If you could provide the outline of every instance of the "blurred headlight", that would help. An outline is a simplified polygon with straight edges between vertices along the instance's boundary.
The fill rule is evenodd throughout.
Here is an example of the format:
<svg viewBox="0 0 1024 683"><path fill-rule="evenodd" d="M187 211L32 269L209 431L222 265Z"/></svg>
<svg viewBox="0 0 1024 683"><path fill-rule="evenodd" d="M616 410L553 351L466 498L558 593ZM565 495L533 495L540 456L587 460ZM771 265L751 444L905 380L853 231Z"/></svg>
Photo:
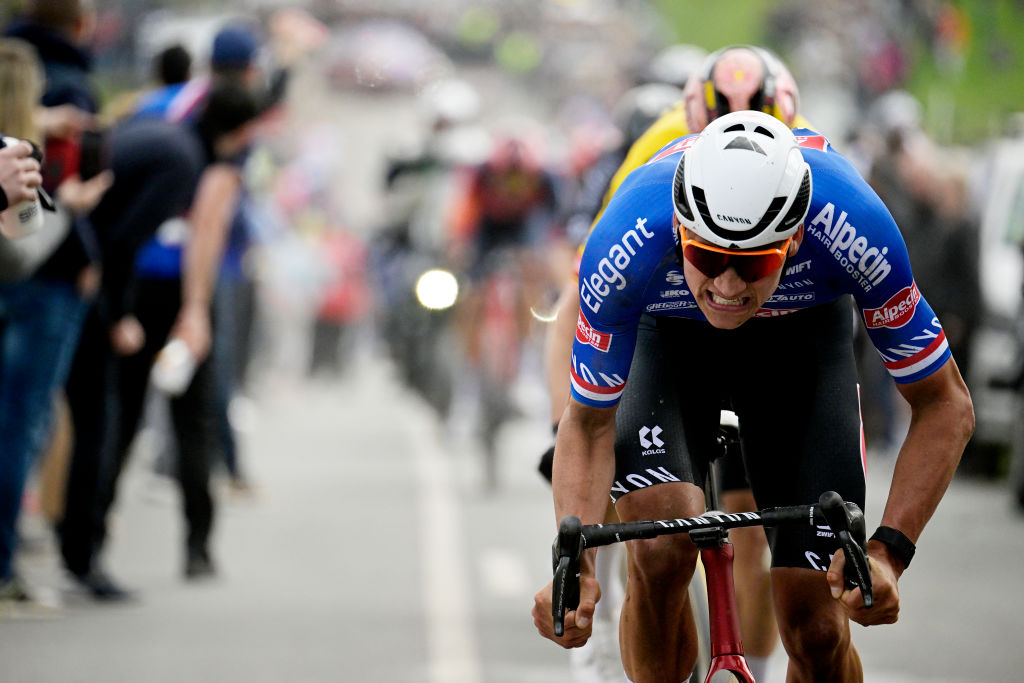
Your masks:
<svg viewBox="0 0 1024 683"><path fill-rule="evenodd" d="M441 269L432 269L425 272L418 278L415 289L417 298L420 304L431 310L443 310L452 306L456 301L458 294L458 281L451 272Z"/></svg>

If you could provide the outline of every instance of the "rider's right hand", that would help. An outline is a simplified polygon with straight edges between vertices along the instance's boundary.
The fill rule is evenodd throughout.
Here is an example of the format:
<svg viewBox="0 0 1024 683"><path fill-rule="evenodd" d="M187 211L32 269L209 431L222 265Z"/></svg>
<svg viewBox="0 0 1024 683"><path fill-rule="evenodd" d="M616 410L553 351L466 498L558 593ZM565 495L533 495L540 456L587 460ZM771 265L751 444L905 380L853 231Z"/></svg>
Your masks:
<svg viewBox="0 0 1024 683"><path fill-rule="evenodd" d="M594 576L583 573L580 578L580 602L577 610L567 612L564 621L563 637L555 637L552 613L552 583L550 582L535 595L535 602L532 613L535 626L540 634L565 648L574 648L583 646L591 636L593 617L596 605L601 596L599 584Z"/></svg>

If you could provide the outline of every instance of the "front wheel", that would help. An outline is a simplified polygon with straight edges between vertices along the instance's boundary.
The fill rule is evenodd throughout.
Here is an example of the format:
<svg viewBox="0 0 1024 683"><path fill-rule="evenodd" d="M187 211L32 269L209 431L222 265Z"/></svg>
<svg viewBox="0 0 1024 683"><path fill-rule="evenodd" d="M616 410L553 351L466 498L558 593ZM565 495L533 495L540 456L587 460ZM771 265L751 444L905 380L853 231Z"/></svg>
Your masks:
<svg viewBox="0 0 1024 683"><path fill-rule="evenodd" d="M703 683L709 671L711 659L710 626L710 617L704 571L702 563L698 562L697 567L689 586L689 597L696 626L697 640L697 659L690 680L696 683Z"/></svg>

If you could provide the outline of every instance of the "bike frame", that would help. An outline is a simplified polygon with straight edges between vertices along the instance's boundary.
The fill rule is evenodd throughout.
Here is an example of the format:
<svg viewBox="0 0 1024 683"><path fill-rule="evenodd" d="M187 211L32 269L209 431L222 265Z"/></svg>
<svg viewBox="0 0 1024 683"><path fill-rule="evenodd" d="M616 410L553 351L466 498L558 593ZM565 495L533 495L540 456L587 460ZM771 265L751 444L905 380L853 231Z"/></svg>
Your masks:
<svg viewBox="0 0 1024 683"><path fill-rule="evenodd" d="M708 642L710 651L704 683L709 683L718 671L729 671L742 683L755 683L753 675L749 669L744 654L738 607L736 600L733 568L735 552L725 529L706 532L691 538L698 547L704 572L704 586L708 603ZM719 464L729 452L729 448L739 444L737 423L735 413L723 409L719 439L719 454L709 462L705 491L706 503L711 511L721 509L719 477Z"/></svg>
<svg viewBox="0 0 1024 683"><path fill-rule="evenodd" d="M705 682L709 683L717 671L729 671L743 683L756 683L745 660L733 579L734 550L732 544L727 541L716 547L705 547L700 549L700 556L705 572L705 583L707 591L710 632L711 657Z"/></svg>

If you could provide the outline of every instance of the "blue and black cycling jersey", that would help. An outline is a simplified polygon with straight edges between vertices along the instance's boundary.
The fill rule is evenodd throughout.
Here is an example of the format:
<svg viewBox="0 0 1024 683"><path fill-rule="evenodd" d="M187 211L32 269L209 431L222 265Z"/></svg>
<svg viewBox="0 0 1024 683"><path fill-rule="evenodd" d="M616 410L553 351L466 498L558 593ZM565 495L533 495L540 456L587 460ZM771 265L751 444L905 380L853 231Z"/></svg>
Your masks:
<svg viewBox="0 0 1024 683"><path fill-rule="evenodd" d="M812 199L804 225L804 240L797 254L789 259L777 289L755 316L765 318L782 316L851 295L867 333L895 382L908 383L922 379L941 367L951 355L940 323L915 284L905 244L887 208L849 162L833 149L826 138L807 129L793 130L813 177ZM706 320L689 290L679 261L670 190L679 158L698 136L686 136L669 145L624 180L588 240L579 269L580 315L573 349L571 374L572 394L577 401L590 406L612 406L618 401L628 376L636 342L637 329L642 314Z"/></svg>

